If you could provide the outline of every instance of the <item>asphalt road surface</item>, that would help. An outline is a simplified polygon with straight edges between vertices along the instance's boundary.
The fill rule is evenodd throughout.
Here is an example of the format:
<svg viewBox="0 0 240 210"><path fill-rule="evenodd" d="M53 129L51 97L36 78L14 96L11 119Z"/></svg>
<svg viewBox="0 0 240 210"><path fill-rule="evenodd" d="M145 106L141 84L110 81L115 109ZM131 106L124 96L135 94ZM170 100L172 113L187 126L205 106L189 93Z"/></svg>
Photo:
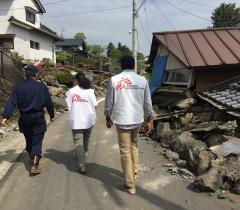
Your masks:
<svg viewBox="0 0 240 210"><path fill-rule="evenodd" d="M161 167L164 161L159 152L159 148L152 142L140 141L140 159L143 170L138 179L137 194L132 196L123 191L121 186L122 182L122 177L117 139L115 128L110 130L105 128L103 112L103 102L98 108L98 120L93 132L90 148L90 153L88 169L88 173L82 175L78 173L73 154L73 143L71 133L68 125L67 112L58 118L49 128L44 141L44 156L41 162L43 173L34 177L29 177L27 169L30 167L26 153L21 155L8 175L0 184L0 210L88 210L95 209L99 210L104 209L109 210L120 209L139 210L143 209L150 210L154 209L171 210L182 210L186 209L197 210L225 210L240 209L240 205L231 203L227 200L219 200L204 193L193 193L187 186L188 184L166 173L166 168Z"/></svg>

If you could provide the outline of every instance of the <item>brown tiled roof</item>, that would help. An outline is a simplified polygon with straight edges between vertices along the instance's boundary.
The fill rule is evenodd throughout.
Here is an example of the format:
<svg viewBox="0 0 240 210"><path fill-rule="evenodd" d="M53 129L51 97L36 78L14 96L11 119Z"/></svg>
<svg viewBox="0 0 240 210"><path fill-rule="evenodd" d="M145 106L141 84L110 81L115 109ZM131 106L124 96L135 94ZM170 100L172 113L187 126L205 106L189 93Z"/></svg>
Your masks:
<svg viewBox="0 0 240 210"><path fill-rule="evenodd" d="M152 47L151 51L150 60L153 60L156 54L156 50L160 43L167 47L169 51L173 53L186 67L191 68L209 67L213 66L226 65L240 65L240 28L210 28L208 29L198 30L180 31L164 32L154 33ZM157 47L153 45L158 45Z"/></svg>

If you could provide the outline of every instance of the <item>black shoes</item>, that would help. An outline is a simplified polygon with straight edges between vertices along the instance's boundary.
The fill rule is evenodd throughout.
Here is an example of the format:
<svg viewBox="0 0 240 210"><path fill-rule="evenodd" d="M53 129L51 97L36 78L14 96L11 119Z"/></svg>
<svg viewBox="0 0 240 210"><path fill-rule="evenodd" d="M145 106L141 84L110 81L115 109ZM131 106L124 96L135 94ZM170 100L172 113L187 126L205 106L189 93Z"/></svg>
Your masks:
<svg viewBox="0 0 240 210"><path fill-rule="evenodd" d="M32 166L30 170L30 174L32 175L36 175L42 173L42 171L40 167L39 168L39 164L40 158L38 156L34 156L32 163Z"/></svg>

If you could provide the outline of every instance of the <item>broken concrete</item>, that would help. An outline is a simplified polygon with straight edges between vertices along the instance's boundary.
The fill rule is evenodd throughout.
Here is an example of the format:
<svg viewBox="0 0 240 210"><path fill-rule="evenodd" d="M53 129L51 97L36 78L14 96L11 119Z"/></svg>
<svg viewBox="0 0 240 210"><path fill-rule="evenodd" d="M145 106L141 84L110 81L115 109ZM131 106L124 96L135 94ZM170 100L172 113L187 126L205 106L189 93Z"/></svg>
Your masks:
<svg viewBox="0 0 240 210"><path fill-rule="evenodd" d="M59 87L59 83L55 77L49 75L47 76L43 76L44 81L46 82L48 86Z"/></svg>
<svg viewBox="0 0 240 210"><path fill-rule="evenodd" d="M170 151L172 150L168 150L165 152L165 156L169 159L167 160L174 161L175 161L179 159L179 155L177 153Z"/></svg>
<svg viewBox="0 0 240 210"><path fill-rule="evenodd" d="M189 98L181 100L174 104L171 108L174 108L182 110L187 110L191 107L196 103L196 100L193 98Z"/></svg>
<svg viewBox="0 0 240 210"><path fill-rule="evenodd" d="M227 141L227 139L223 137L225 136L220 133L214 133L212 134L211 134L207 137L205 141L208 147L210 147L221 144Z"/></svg>
<svg viewBox="0 0 240 210"><path fill-rule="evenodd" d="M203 175L200 176L196 178L194 185L198 188L203 191L211 192L215 192L217 190L222 186L223 182L222 176L220 172L216 169L215 168L211 168L208 172Z"/></svg>

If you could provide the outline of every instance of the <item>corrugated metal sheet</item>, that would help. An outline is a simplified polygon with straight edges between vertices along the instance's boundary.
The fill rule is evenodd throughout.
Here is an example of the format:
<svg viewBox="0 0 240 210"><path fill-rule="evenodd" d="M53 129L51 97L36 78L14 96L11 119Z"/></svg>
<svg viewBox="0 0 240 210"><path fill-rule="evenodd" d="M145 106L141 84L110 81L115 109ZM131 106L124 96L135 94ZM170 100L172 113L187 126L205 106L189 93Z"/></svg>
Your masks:
<svg viewBox="0 0 240 210"><path fill-rule="evenodd" d="M164 32L154 33L154 38L156 39L178 58L186 67L191 68L195 68L215 66L224 65L240 65L240 28L210 28L212 29L198 30L182 31Z"/></svg>

